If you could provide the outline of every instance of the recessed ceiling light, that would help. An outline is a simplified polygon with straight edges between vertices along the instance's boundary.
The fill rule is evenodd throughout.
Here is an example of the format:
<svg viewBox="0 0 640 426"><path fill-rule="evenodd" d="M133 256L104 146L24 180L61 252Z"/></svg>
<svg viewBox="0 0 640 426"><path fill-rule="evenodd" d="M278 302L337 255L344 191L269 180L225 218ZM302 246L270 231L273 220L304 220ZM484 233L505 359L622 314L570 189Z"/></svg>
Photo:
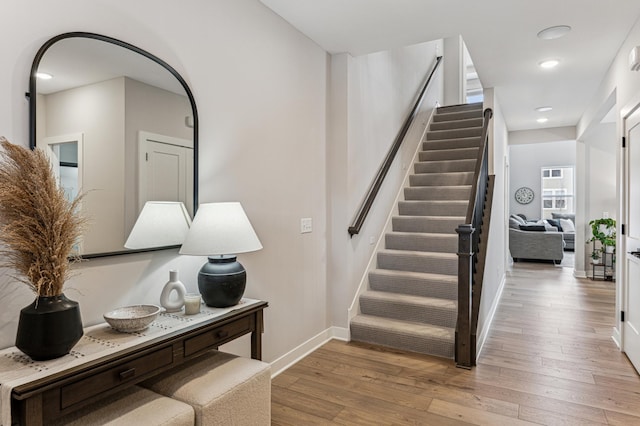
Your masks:
<svg viewBox="0 0 640 426"><path fill-rule="evenodd" d="M556 39L564 36L571 31L571 27L566 25L561 25L557 26L554 26L546 28L537 33L538 38L547 40Z"/></svg>
<svg viewBox="0 0 640 426"><path fill-rule="evenodd" d="M53 78L54 77L50 74L49 74L42 72L37 72L36 75L37 78L44 80L49 80Z"/></svg>
<svg viewBox="0 0 640 426"><path fill-rule="evenodd" d="M546 118L540 118L536 120L538 121L537 122L542 124L543 123L547 122L549 120Z"/></svg>
<svg viewBox="0 0 640 426"><path fill-rule="evenodd" d="M559 63L559 61L554 59L550 59L552 60L546 60L539 63L539 66L546 69L550 69L556 67Z"/></svg>
<svg viewBox="0 0 640 426"><path fill-rule="evenodd" d="M552 110L553 108L550 106L543 106L535 109L535 111L540 112L547 112Z"/></svg>

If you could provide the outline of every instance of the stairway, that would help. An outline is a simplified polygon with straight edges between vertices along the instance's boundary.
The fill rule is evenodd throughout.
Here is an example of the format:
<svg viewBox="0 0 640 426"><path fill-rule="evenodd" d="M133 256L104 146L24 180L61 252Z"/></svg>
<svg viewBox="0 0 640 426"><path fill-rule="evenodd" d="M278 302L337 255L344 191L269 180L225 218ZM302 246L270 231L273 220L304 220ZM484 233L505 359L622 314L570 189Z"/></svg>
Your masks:
<svg viewBox="0 0 640 426"><path fill-rule="evenodd" d="M424 140L408 186L404 191L404 200L398 203L399 215L392 218L392 232L385 234L385 248L377 252L377 269L371 271L368 276L369 286L359 297L360 313L350 321L351 339L416 352L450 358L454 357L454 339L457 314L457 254L458 237L455 230L465 219L482 131L482 103L438 108Z"/></svg>

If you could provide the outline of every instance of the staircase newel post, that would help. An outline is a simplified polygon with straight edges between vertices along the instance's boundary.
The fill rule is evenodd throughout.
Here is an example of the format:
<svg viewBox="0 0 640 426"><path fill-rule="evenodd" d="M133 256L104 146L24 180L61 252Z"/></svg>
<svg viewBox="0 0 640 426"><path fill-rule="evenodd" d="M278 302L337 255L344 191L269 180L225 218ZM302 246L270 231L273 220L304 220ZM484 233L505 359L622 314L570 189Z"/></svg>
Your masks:
<svg viewBox="0 0 640 426"><path fill-rule="evenodd" d="M472 367L471 328L472 273L472 261L473 255L472 244L472 240L474 229L471 224L460 224L456 230L459 236L458 253L458 312L455 335L455 361L457 367L469 369Z"/></svg>

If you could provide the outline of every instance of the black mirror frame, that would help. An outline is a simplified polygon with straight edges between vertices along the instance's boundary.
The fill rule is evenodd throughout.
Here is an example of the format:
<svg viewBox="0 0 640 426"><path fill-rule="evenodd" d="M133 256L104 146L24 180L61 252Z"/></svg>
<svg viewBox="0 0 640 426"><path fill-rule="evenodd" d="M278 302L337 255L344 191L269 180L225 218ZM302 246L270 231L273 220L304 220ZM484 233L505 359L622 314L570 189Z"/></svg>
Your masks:
<svg viewBox="0 0 640 426"><path fill-rule="evenodd" d="M89 38L113 44L133 51L147 58L163 67L176 78L185 90L193 112L193 134L194 156L193 167L194 177L193 210L195 215L198 205L198 136L199 120L195 100L192 92L186 82L176 70L164 61L149 52L123 41L111 37L89 32L69 32L55 36L44 43L36 53L31 69L29 80L29 90L27 94L29 102L29 142L31 150L36 148L36 73L43 56L50 47L57 42L69 38ZM86 259L155 251L180 247L179 245L159 247L144 249L125 250L121 251L81 255L81 258Z"/></svg>

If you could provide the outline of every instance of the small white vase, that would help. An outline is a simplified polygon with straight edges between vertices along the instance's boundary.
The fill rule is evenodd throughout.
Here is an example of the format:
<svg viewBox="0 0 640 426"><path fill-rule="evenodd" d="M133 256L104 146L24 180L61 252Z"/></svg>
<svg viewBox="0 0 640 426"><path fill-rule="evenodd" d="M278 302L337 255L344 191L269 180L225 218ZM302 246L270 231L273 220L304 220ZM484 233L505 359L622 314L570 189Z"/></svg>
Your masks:
<svg viewBox="0 0 640 426"><path fill-rule="evenodd" d="M183 284L178 278L178 270L170 270L170 278L163 288L160 298L160 305L165 308L166 312L177 312L181 310L184 305L184 298L186 293L186 289ZM175 290L177 297L172 299L170 294Z"/></svg>

